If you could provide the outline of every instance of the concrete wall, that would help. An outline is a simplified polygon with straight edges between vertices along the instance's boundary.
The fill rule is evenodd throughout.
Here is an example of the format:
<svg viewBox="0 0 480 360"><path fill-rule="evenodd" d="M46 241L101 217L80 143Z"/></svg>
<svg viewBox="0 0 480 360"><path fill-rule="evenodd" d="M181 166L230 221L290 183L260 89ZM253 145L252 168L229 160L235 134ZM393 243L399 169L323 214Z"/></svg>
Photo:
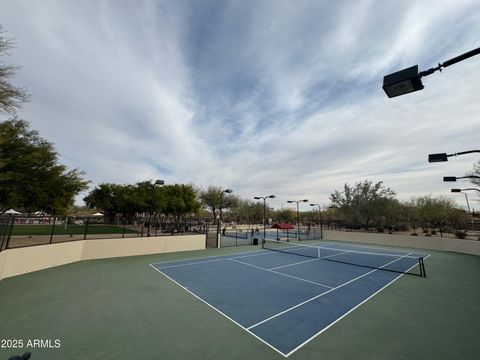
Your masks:
<svg viewBox="0 0 480 360"><path fill-rule="evenodd" d="M480 256L480 241L435 237L400 235L388 234L366 233L328 230L324 232L324 238L330 240L334 240L354 242L370 244L396 246L401 247L410 248L425 249L443 251L449 251L475 255Z"/></svg>
<svg viewBox="0 0 480 360"><path fill-rule="evenodd" d="M83 260L152 254L183 251L198 250L205 248L205 235L185 235L183 236L170 236L135 238L109 239L85 240L12 249L8 249L0 252L0 279Z"/></svg>

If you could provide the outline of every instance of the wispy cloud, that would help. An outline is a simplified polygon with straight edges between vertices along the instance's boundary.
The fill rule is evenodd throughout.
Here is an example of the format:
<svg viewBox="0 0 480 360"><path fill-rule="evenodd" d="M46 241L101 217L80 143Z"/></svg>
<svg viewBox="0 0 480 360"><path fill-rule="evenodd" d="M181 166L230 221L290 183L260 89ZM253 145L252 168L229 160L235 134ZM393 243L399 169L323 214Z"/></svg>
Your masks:
<svg viewBox="0 0 480 360"><path fill-rule="evenodd" d="M23 67L16 78L17 83L28 88L33 97L21 115L55 145L67 166L82 168L94 184L109 182L130 183L159 177L169 182L193 182L201 186L216 184L232 187L245 197L275 192L279 198L271 203L282 207L286 199L305 197L326 203L330 193L344 184L363 180L382 181L396 191L401 199L424 194L447 194L449 189L440 181L443 175L461 175L470 170L475 157L459 157L445 164L427 164L427 154L434 152L454 152L478 147L478 111L479 59L473 58L425 79L425 91L389 100L380 88L384 74L417 64L424 69L479 46L480 6L477 1L424 1L420 2L350 1L178 1L24 1L0 2L0 21L19 46L9 60Z"/></svg>

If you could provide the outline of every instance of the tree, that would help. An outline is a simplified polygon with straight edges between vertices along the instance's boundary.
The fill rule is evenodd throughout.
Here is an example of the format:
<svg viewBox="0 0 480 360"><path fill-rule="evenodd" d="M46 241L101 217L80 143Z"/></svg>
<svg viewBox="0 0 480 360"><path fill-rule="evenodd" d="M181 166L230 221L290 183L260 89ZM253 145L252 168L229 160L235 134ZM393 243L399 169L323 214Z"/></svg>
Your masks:
<svg viewBox="0 0 480 360"><path fill-rule="evenodd" d="M221 194L224 189L220 187L216 186L209 186L208 188L200 192L199 197L202 205L211 211L213 220L213 222L218 215L220 206L220 200ZM234 195L224 193L222 199L222 210L232 207L239 201L239 198Z"/></svg>
<svg viewBox="0 0 480 360"><path fill-rule="evenodd" d="M12 77L18 69L18 67L11 65L6 65L0 64L0 113L14 114L29 97L27 93L24 89L12 85L10 81ZM12 40L6 38L2 35L4 32L2 27L0 24L0 56L8 55L8 50L13 46Z"/></svg>
<svg viewBox="0 0 480 360"><path fill-rule="evenodd" d="M352 186L345 184L343 192L336 191L330 195L333 206L337 207L340 213L349 220L355 224L359 224L368 230L373 221L377 226L384 225L386 220L393 217L398 206L398 202L395 198L395 193L392 189L384 187L383 182L372 183L371 181L365 180Z"/></svg>
<svg viewBox="0 0 480 360"><path fill-rule="evenodd" d="M28 122L14 118L0 123L0 210L3 211L11 207L22 209L28 212L39 210L55 214L64 214L73 203L75 195L87 188L88 181L83 180L84 173L77 169L68 170L66 166L59 164L57 154L52 143L40 137L36 130L30 130Z"/></svg>
<svg viewBox="0 0 480 360"><path fill-rule="evenodd" d="M415 198L408 202L405 205L409 210L412 217L420 221L423 229L438 227L441 231L444 224L448 221L454 222L458 221L458 210L455 206L453 201L442 196L434 197L428 195L416 198Z"/></svg>
<svg viewBox="0 0 480 360"><path fill-rule="evenodd" d="M199 210L201 205L196 199L196 195L194 187L191 185L175 184L173 185L167 185L162 188L165 203L163 212L167 215L172 215L178 223L185 214L195 213Z"/></svg>
<svg viewBox="0 0 480 360"><path fill-rule="evenodd" d="M473 167L473 171L467 175L479 176L480 178L480 160L475 163L474 163ZM471 179L471 182L475 185L480 186L480 179Z"/></svg>

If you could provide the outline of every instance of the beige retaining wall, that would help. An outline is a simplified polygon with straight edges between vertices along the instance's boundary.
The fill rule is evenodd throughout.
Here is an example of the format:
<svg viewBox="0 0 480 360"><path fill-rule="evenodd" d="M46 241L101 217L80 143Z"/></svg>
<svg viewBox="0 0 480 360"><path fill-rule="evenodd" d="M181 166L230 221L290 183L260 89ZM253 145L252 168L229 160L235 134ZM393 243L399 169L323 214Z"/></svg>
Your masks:
<svg viewBox="0 0 480 360"><path fill-rule="evenodd" d="M334 240L354 242L379 245L386 245L410 248L425 249L443 251L449 251L475 255L480 256L480 241L455 239L450 238L434 237L385 234L351 232L327 230L324 233L324 238L330 240Z"/></svg>
<svg viewBox="0 0 480 360"><path fill-rule="evenodd" d="M163 253L205 249L205 235L185 235L183 236L170 236L134 238L85 240L12 249L8 249L0 252L0 279L79 261L86 260Z"/></svg>

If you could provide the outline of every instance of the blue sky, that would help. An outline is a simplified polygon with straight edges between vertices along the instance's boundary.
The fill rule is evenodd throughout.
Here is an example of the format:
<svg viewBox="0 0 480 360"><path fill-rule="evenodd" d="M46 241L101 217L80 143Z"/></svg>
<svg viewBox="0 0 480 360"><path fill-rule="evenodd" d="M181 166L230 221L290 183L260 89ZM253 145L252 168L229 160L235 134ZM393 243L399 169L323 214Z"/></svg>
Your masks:
<svg viewBox="0 0 480 360"><path fill-rule="evenodd" d="M446 163L428 164L428 153L478 150L480 129L479 112L480 55L424 78L425 90L389 100L381 88L384 75L417 64L422 70L480 46L480 2L463 0L428 1L205 1L146 1L0 0L0 22L16 42L16 47L7 61L22 66L14 80L15 84L27 88L33 97L19 115L55 144L64 165L84 170L93 186L102 182L131 183L152 179L163 179L168 183L193 183L202 187L215 185L233 188L236 193L246 198L274 193L278 198L270 202L275 207L287 206L286 201L304 198L327 205L330 192L362 180L381 181L396 191L400 200L428 194L448 196L464 206L464 196L449 193L450 185L441 181L443 176L463 176L479 158L471 155L454 158ZM480 207L472 194L473 207ZM465 181L458 187L469 187Z"/></svg>

